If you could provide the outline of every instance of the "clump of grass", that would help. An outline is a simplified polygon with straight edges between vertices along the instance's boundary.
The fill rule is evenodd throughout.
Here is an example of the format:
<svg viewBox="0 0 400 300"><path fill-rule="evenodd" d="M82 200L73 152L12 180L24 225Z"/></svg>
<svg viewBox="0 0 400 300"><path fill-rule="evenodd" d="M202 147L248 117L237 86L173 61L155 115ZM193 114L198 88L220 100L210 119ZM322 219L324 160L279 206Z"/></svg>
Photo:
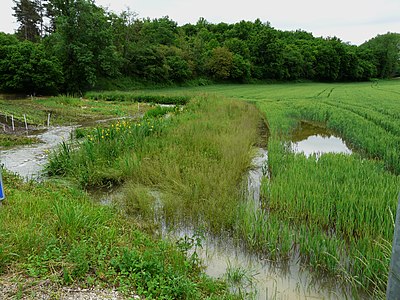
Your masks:
<svg viewBox="0 0 400 300"><path fill-rule="evenodd" d="M178 112L182 109L178 107L164 107L157 105L156 106L156 107L149 110L144 114L144 119L153 118L164 116L170 113Z"/></svg>
<svg viewBox="0 0 400 300"><path fill-rule="evenodd" d="M64 142L60 145L59 149L51 154L47 170L49 175L56 175L69 176L75 179L81 186L108 185L122 182L124 179L121 168L114 168L117 159L127 151L131 152L140 150L143 145L144 140L151 135L160 135L169 120L159 119L147 119L138 123L132 121L124 120L113 123L108 127L97 127L87 131L87 134L81 142L74 141L70 142ZM79 133L78 137L82 136Z"/></svg>
<svg viewBox="0 0 400 300"><path fill-rule="evenodd" d="M228 266L225 275L225 279L228 285L232 292L239 296L243 299L256 299L256 292L254 288L255 283L254 274L252 274L251 270L248 270L241 267L237 267L232 265L228 261Z"/></svg>

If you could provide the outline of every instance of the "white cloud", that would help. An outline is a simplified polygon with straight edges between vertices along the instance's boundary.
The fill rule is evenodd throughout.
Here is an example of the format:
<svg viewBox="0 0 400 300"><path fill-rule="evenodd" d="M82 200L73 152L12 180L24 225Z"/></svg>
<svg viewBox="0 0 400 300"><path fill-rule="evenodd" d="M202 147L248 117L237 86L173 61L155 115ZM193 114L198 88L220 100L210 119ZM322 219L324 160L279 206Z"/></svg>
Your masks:
<svg viewBox="0 0 400 300"><path fill-rule="evenodd" d="M110 7L110 9L118 12L129 7L133 11L139 13L139 17L145 17L156 18L168 15L172 19L180 24L189 23L195 23L201 16L213 23L224 22L230 23L237 22L244 19L252 21L258 18L265 22L269 21L276 29L289 30L302 29L311 32L316 36L336 36L345 41L359 44L379 34L389 32L400 32L400 19L398 15L400 8L400 0L382 0L378 2L374 0L285 0L251 0L243 1L221 0L122 0L118 1L106 0L97 0L98 4ZM1 0L0 9L0 31L12 32L16 25L12 16L12 0Z"/></svg>

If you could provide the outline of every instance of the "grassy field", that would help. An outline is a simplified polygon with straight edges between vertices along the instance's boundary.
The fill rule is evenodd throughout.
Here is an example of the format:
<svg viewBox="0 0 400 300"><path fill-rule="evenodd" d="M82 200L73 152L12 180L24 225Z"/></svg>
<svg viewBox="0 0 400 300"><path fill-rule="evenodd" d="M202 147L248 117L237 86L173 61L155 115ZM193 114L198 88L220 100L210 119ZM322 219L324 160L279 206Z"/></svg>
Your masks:
<svg viewBox="0 0 400 300"><path fill-rule="evenodd" d="M137 95L153 95L151 99L191 99L186 106L174 109L160 107L148 112L141 121L122 121L78 131L74 140L62 144L59 150L52 154L48 169L49 175L66 178L72 185L82 188L99 188L123 185L120 207L137 224L151 224L161 212L169 223L190 223L217 234L234 236L255 252L260 252L274 261L289 260L295 253L300 252L303 264L314 270L317 276L328 275L345 284L350 284L375 298L383 298L386 285L393 233L393 223L400 181L400 129L399 81L382 81L373 83L329 84L315 83L253 85L226 85L145 91L131 93L92 93L90 97L114 101L67 99L62 101L93 101L106 112L115 107L134 107ZM355 151L353 155L327 154L320 157L294 154L289 147L292 133L303 119L322 124L346 140ZM268 147L270 179L264 177L262 187L262 209L243 198L244 177L259 146ZM6 229L4 235L11 245L28 238L23 234L10 235L11 229ZM80 239L79 233L72 232L64 222L57 230L67 230L65 241ZM2 248L0 253L30 252L25 245L8 252ZM9 268L11 259L4 255L3 268ZM69 266L68 254L57 262ZM66 115L73 114L74 108L68 105ZM268 128L268 141L260 139ZM123 226L119 223L109 227L118 230ZM63 193L61 187L52 187L56 193ZM73 262L65 278L73 274ZM208 294L213 293L206 289L197 292ZM90 273L87 268L79 276ZM50 228L46 222L40 228ZM91 215L86 210L82 217ZM38 215L44 208L37 208ZM105 244L115 242L107 239Z"/></svg>
<svg viewBox="0 0 400 300"><path fill-rule="evenodd" d="M181 241L174 245L155 239L145 232L145 227L134 219L128 219L111 207L101 206L92 202L86 193L69 185L52 183L24 183L13 175L5 173L4 178L7 200L0 209L0 284L6 284L15 280L20 288L17 292L3 294L1 299L37 299L37 286L47 279L59 286L71 285L88 288L97 287L115 287L127 297L135 294L148 299L236 299L227 292L226 285L221 281L214 281L202 275L200 263L194 258L187 258L186 253L195 245L187 241ZM56 291L51 298L58 298Z"/></svg>

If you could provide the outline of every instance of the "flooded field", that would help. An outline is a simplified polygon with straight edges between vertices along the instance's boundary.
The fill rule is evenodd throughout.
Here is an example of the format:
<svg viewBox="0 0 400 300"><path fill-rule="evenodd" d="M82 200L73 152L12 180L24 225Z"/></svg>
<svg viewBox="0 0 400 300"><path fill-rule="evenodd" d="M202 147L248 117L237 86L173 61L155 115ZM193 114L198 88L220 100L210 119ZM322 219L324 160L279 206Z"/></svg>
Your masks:
<svg viewBox="0 0 400 300"><path fill-rule="evenodd" d="M300 126L294 131L292 141L292 148L295 153L304 153L304 155L309 156L315 154L318 156L325 153L336 153L351 154L352 152L346 144L343 139L334 135L332 132L321 126L306 122L301 122Z"/></svg>

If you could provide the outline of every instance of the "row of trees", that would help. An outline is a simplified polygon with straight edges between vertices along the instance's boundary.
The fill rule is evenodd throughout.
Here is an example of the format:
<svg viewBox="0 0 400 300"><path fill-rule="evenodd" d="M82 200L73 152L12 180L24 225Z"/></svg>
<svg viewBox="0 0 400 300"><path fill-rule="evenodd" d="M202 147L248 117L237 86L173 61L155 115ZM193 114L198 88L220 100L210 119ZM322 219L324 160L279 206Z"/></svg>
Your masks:
<svg viewBox="0 0 400 300"><path fill-rule="evenodd" d="M300 30L288 32L275 29L269 23L242 21L235 24L212 24L201 18L196 24L179 25L167 17L156 19L139 19L129 10L118 15L96 5L93 0L15 0L14 15L20 25L15 35L0 34L0 89L33 93L76 92L92 88L100 78L110 78L129 77L156 83L181 83L191 79L207 78L219 81L246 82L253 80L288 80L307 79L321 81L344 81L365 80L375 77L385 78L399 75L399 56L400 34L391 33L380 35L358 47L344 43L339 38L316 38L311 34Z"/></svg>

